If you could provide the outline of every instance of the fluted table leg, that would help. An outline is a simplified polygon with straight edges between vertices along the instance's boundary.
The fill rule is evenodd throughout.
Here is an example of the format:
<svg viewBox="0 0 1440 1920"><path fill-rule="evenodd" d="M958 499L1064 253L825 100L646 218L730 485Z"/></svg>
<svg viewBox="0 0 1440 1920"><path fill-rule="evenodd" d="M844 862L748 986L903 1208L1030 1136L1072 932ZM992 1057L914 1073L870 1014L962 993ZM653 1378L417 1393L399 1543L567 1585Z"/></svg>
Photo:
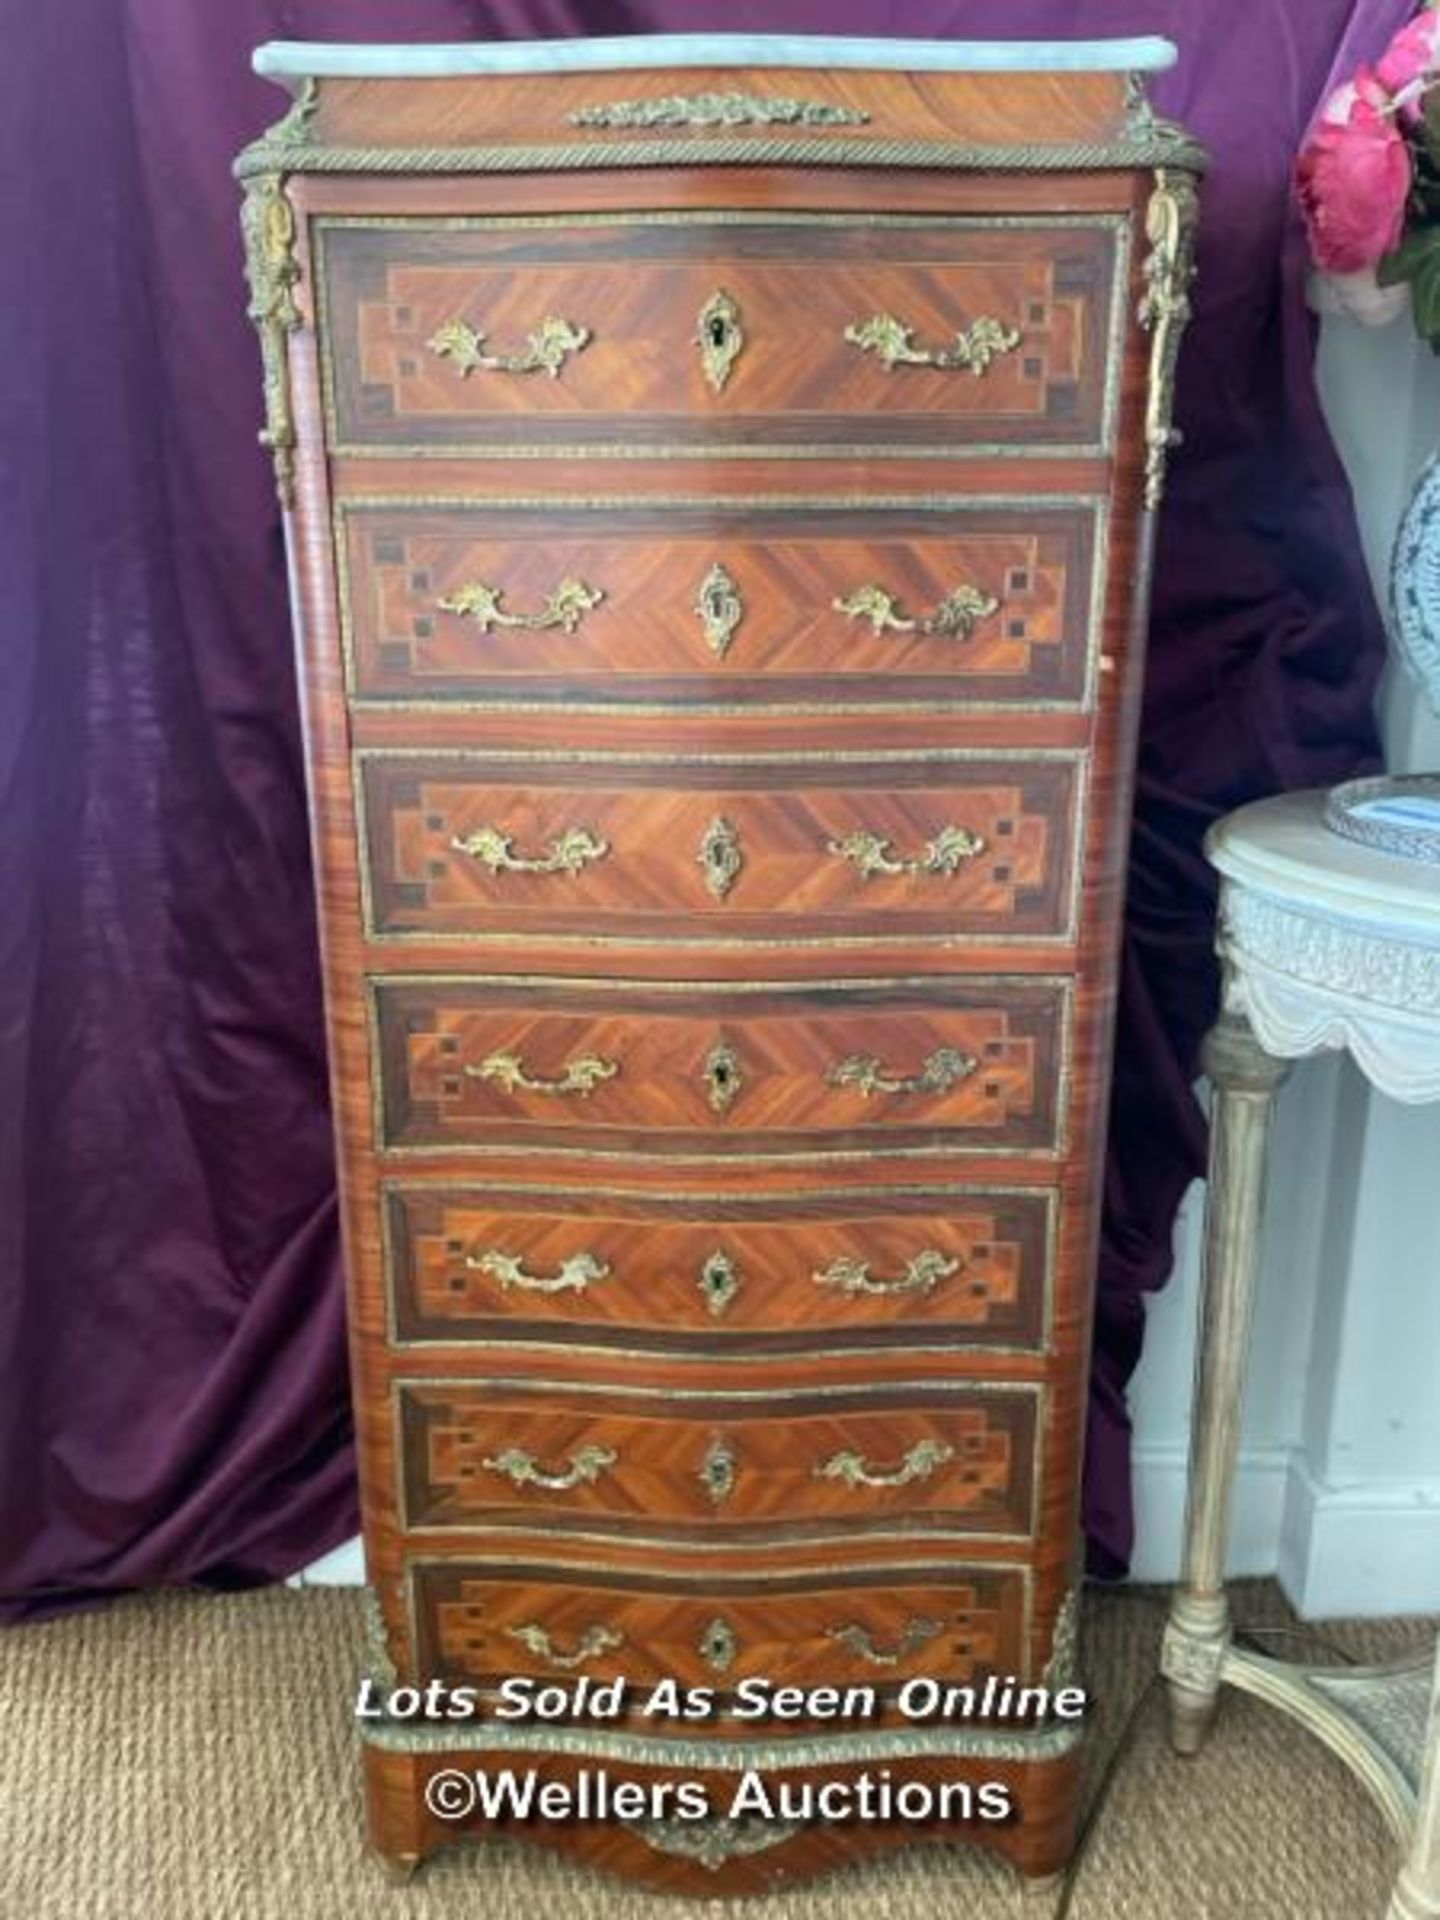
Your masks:
<svg viewBox="0 0 1440 1920"><path fill-rule="evenodd" d="M1245 1367L1257 1267L1266 1152L1272 1100L1290 1065L1265 1053L1244 1017L1226 1012L1207 1038L1202 1058L1213 1092L1196 1390L1192 1419L1185 1549L1181 1583L1174 1596L1163 1644L1162 1668L1169 1685L1171 1741L1178 1754L1198 1752L1213 1717L1231 1628L1224 1576Z"/></svg>

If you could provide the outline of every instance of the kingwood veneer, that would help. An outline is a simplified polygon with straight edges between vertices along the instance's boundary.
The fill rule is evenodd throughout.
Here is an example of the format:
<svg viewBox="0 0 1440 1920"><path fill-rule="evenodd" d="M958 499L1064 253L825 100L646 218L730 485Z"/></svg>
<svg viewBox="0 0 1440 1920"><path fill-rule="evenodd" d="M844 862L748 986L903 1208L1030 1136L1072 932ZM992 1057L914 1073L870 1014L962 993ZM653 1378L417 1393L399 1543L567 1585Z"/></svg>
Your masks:
<svg viewBox="0 0 1440 1920"><path fill-rule="evenodd" d="M267 429L289 533L325 958L368 1564L378 1602L381 1672L493 1688L509 1674L734 1686L747 1679L897 1688L910 1678L1073 1677L1078 1473L1117 944L1151 526L1163 483L1174 355L1186 310L1197 153L1103 49L1093 71L964 71L964 49L736 56L670 42L591 53L588 71L482 73L486 49L438 51L430 78L400 55L270 49L261 69L290 75L294 106L241 160L254 313L265 349ZM1074 1727L870 1722L366 1729L372 1838L400 1864L486 1824L428 1814L424 1782L441 1767L532 1763L552 1778L701 1779L721 1791L747 1763L793 1778L1004 1782L1016 1801L1008 1823L612 1820L523 1830L652 1886L705 1895L763 1889L916 1836L985 1840L1040 1877L1067 1858L1076 1812Z"/></svg>

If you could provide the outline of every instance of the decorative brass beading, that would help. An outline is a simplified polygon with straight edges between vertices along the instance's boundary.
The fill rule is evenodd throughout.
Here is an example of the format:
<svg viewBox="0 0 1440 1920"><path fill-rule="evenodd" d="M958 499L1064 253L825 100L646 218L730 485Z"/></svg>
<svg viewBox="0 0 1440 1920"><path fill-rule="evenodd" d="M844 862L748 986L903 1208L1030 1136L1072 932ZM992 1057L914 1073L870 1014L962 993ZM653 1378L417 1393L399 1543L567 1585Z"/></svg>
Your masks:
<svg viewBox="0 0 1440 1920"><path fill-rule="evenodd" d="M497 1279L505 1292L512 1287L535 1293L554 1294L570 1291L584 1293L591 1284L610 1277L610 1265L585 1250L567 1258L554 1275L547 1278L525 1273L523 1259L489 1248L484 1253L466 1256L464 1264L467 1269L484 1273Z"/></svg>
<svg viewBox="0 0 1440 1920"><path fill-rule="evenodd" d="M738 1455L722 1435L712 1436L698 1472L702 1487L713 1504L718 1506L728 1499L735 1487L739 1464Z"/></svg>
<svg viewBox="0 0 1440 1920"><path fill-rule="evenodd" d="M723 1249L717 1249L704 1261L697 1284L712 1317L721 1318L740 1290L741 1278L735 1262Z"/></svg>
<svg viewBox="0 0 1440 1920"><path fill-rule="evenodd" d="M507 1635L554 1669L573 1670L609 1651L617 1649L624 1644L624 1635L617 1630L598 1624L586 1629L569 1652L560 1652L546 1629L538 1623L527 1623L506 1628Z"/></svg>
<svg viewBox="0 0 1440 1920"><path fill-rule="evenodd" d="M950 1277L962 1270L964 1263L960 1259L948 1257L937 1249L926 1249L912 1257L907 1263L903 1277L887 1281L870 1279L869 1263L845 1255L812 1274L813 1283L853 1296L861 1295L884 1296L933 1292L940 1279Z"/></svg>
<svg viewBox="0 0 1440 1920"><path fill-rule="evenodd" d="M941 370L966 370L978 378L987 372L993 360L1014 350L1020 344L1021 332L988 315L978 316L967 328L957 329L951 346L932 350L916 345L913 328L886 312L845 327L844 339L865 353L874 353L888 372L899 366L920 366Z"/></svg>
<svg viewBox="0 0 1440 1920"><path fill-rule="evenodd" d="M1051 1653L1042 1675L1042 1684L1053 1693L1079 1683L1079 1635L1080 1589L1078 1584L1068 1589L1057 1613L1052 1633Z"/></svg>
<svg viewBox="0 0 1440 1920"><path fill-rule="evenodd" d="M868 620L876 637L887 631L969 639L977 620L995 614L1001 602L994 596L963 582L942 599L929 614L908 616L901 610L898 599L876 583L863 585L845 597L832 600L833 609L851 618Z"/></svg>
<svg viewBox="0 0 1440 1920"><path fill-rule="evenodd" d="M235 162L233 173L242 181L279 169L309 173L436 174L512 173L748 164L760 153L768 166L854 167L1041 174L1163 166L1204 172L1209 159L1204 149L1175 125L1158 117L1151 131L1092 141L987 142L865 136L857 139L840 131L809 138L803 125L795 135L776 134L762 146L747 137L727 138L724 126L700 129L701 137L652 138L623 141L562 140L558 143L503 142L497 145L352 145L275 139L275 128L245 148Z"/></svg>
<svg viewBox="0 0 1440 1920"><path fill-rule="evenodd" d="M1144 432L1146 451L1144 501L1147 508L1157 510L1163 497L1169 450L1183 438L1171 424L1175 370L1183 331L1192 311L1189 290L1194 277L1194 240L1198 201L1194 179L1189 173L1160 167L1147 208L1146 229L1151 248L1143 267L1145 288L1137 307L1138 323L1152 334Z"/></svg>
<svg viewBox="0 0 1440 1920"><path fill-rule="evenodd" d="M699 345L703 372L714 392L723 392L733 366L745 343L739 306L728 292L719 288L706 302L699 315L695 344Z"/></svg>
<svg viewBox="0 0 1440 1920"><path fill-rule="evenodd" d="M824 103L730 91L662 96L646 100L634 99L583 107L568 114L569 123L578 127L628 129L689 127L693 128L792 125L811 127L867 125L870 117L865 111Z"/></svg>
<svg viewBox="0 0 1440 1920"><path fill-rule="evenodd" d="M896 1488L930 1478L936 1470L954 1457L954 1449L946 1443L928 1438L917 1442L905 1453L899 1466L893 1469L876 1469L869 1466L862 1455L853 1450L841 1450L814 1467L814 1477L838 1481L853 1489L881 1489Z"/></svg>
<svg viewBox="0 0 1440 1920"><path fill-rule="evenodd" d="M850 1056L831 1069L827 1077L829 1084L839 1087L855 1087L867 1098L873 1093L900 1095L944 1093L974 1073L978 1067L978 1060L954 1048L942 1047L928 1055L920 1073L908 1077L892 1076L885 1071L879 1059L873 1056Z"/></svg>
<svg viewBox="0 0 1440 1920"><path fill-rule="evenodd" d="M738 1653L738 1639L732 1627L723 1617L718 1616L708 1623L696 1646L701 1658L712 1671L722 1675L731 1667Z"/></svg>
<svg viewBox="0 0 1440 1920"><path fill-rule="evenodd" d="M740 1059L735 1049L727 1043L717 1042L707 1055L703 1069L703 1075L710 1107L717 1113L726 1113L738 1096L744 1083Z"/></svg>
<svg viewBox="0 0 1440 1920"><path fill-rule="evenodd" d="M484 633L495 627L541 630L559 628L568 634L576 632L584 616L604 601L605 593L573 578L565 578L550 594L540 612L525 614L512 613L501 608L504 590L479 581L466 583L454 593L440 598L436 603L440 610L472 618Z"/></svg>
<svg viewBox="0 0 1440 1920"><path fill-rule="evenodd" d="M882 1649L876 1645L870 1632L861 1624L852 1623L826 1629L827 1635L870 1664L882 1667L897 1667L944 1631L940 1623L922 1616L916 1616L908 1622L899 1640L889 1649Z"/></svg>
<svg viewBox="0 0 1440 1920"><path fill-rule="evenodd" d="M706 831L697 859L704 873L707 888L717 900L724 901L743 868L743 853L739 832L727 819L718 816Z"/></svg>
<svg viewBox="0 0 1440 1920"><path fill-rule="evenodd" d="M854 864L864 880L879 875L889 876L952 875L965 863L985 850L984 838L962 827L946 826L926 846L922 854L911 859L897 859L890 854L890 840L867 831L856 830L841 840L827 842L827 851Z"/></svg>
<svg viewBox="0 0 1440 1920"><path fill-rule="evenodd" d="M465 1075L485 1081L498 1081L507 1092L523 1091L547 1095L588 1097L598 1085L615 1077L619 1072L619 1064L595 1055L580 1056L568 1062L559 1078L546 1080L529 1076L517 1054L503 1052L490 1055L479 1063L464 1066Z"/></svg>
<svg viewBox="0 0 1440 1920"><path fill-rule="evenodd" d="M280 506L288 511L294 504L296 430L289 379L287 336L303 324L296 294L301 272L295 254L295 218L279 173L264 173L247 180L241 221L251 299L246 312L257 330L262 356L265 422L258 439L270 452ZM312 82L307 93L302 91L282 125L313 110L314 96Z"/></svg>
<svg viewBox="0 0 1440 1920"><path fill-rule="evenodd" d="M580 352L593 337L590 329L555 315L547 315L527 338L525 347L509 353L487 353L482 350L486 334L463 321L443 324L425 344L432 353L451 362L464 379L477 370L524 374L542 371L556 379L570 354Z"/></svg>
<svg viewBox="0 0 1440 1920"><path fill-rule="evenodd" d="M588 1445L572 1453L567 1467L554 1472L543 1468L535 1455L517 1447L510 1447L496 1455L484 1457L482 1463L487 1469L502 1475L518 1487L531 1486L549 1491L567 1491L583 1484L594 1484L603 1472L617 1462L618 1456L612 1449L597 1445Z"/></svg>
<svg viewBox="0 0 1440 1920"><path fill-rule="evenodd" d="M551 841L547 852L539 856L520 856L513 853L511 837L493 826L483 826L464 836L453 837L450 843L452 849L485 865L494 876L503 872L537 874L576 874L590 862L602 859L610 850L608 842L583 827L572 827Z"/></svg>
<svg viewBox="0 0 1440 1920"><path fill-rule="evenodd" d="M718 562L712 565L698 589L695 610L700 620L705 639L717 658L723 659L744 614L744 606L738 585L723 565Z"/></svg>

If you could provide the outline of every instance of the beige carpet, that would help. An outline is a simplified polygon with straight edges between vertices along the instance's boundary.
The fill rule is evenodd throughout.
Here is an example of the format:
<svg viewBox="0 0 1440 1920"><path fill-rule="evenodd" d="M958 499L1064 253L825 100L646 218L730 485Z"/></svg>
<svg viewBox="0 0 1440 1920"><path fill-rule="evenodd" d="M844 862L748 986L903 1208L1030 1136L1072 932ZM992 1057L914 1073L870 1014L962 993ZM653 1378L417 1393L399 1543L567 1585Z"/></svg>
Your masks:
<svg viewBox="0 0 1440 1920"><path fill-rule="evenodd" d="M436 1857L406 1889L395 1888L364 1852L349 1711L360 1632L359 1598L349 1591L274 1591L234 1597L141 1596L103 1611L0 1634L0 1913L4 1920L504 1920L531 1920L546 1909L582 1920L654 1920L667 1903L573 1869L540 1851L500 1845ZM1381 1822L1360 1789L1315 1741L1254 1701L1229 1695L1210 1746L1196 1762L1178 1762L1164 1743L1160 1692L1150 1682L1161 1620L1160 1595L1136 1590L1090 1596L1086 1624L1086 1674L1095 1699L1090 1767L1091 1793L1137 1701L1141 1708L1074 1876L1066 1920L1380 1920L1393 1863ZM689 1907L771 1920L933 1920L933 1916L1050 1920L1060 1898L1026 1896L1004 1866L967 1850L916 1849L780 1898ZM1237 1596L1240 1620L1280 1633L1272 1650L1324 1658L1314 1632L1296 1628L1273 1589L1251 1584ZM1364 1662L1393 1656L1426 1637L1418 1622L1328 1627L1323 1644Z"/></svg>

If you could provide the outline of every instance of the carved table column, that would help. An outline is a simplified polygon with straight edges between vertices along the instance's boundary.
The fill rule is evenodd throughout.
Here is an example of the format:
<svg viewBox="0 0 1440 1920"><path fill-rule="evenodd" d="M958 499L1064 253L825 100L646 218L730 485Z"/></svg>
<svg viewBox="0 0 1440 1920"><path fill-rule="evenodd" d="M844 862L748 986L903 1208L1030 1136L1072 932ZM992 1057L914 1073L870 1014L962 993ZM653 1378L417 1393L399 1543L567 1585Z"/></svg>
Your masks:
<svg viewBox="0 0 1440 1920"><path fill-rule="evenodd" d="M1226 1012L1206 1040L1202 1060L1214 1091L1198 1369L1192 1425L1184 1566L1166 1635L1165 1670L1169 1683L1173 1743L1181 1754L1197 1752L1213 1716L1231 1627L1223 1577L1239 1433L1241 1397L1258 1259L1261 1197L1272 1097L1288 1073L1288 1065L1263 1051L1244 1016Z"/></svg>
<svg viewBox="0 0 1440 1920"><path fill-rule="evenodd" d="M1257 1694L1309 1727L1364 1780L1407 1854L1386 1920L1440 1920L1440 1737L1429 1657L1384 1669L1302 1669L1234 1646L1223 1577L1259 1235L1270 1107L1292 1059L1327 1050L1347 1049L1378 1089L1406 1102L1440 1100L1440 876L1432 863L1400 858L1342 838L1326 825L1324 793L1283 796L1243 809L1212 830L1206 852L1223 877L1218 944L1224 971L1224 1012L1205 1044L1205 1065L1214 1090L1199 1348L1183 1570L1164 1637L1161 1665L1169 1686L1172 1741L1178 1753L1193 1755L1204 1741L1223 1683Z"/></svg>

